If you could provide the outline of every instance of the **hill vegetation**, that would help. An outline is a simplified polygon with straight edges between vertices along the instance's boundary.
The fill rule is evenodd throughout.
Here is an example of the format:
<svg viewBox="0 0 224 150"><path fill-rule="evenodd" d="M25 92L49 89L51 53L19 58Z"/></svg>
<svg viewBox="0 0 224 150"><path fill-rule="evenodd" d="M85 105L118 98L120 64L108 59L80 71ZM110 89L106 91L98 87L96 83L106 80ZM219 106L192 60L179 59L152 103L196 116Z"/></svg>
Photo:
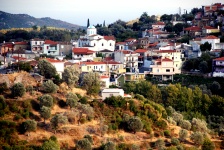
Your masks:
<svg viewBox="0 0 224 150"><path fill-rule="evenodd" d="M26 14L12 14L1 11L0 12L0 21L1 19L0 25L0 29L20 28L29 28L36 25L37 26L47 26L59 28L72 29L77 29L81 27L82 28L81 26L74 24L69 23L64 21L53 19L48 17L42 18L36 18Z"/></svg>
<svg viewBox="0 0 224 150"><path fill-rule="evenodd" d="M202 94L199 88L195 87L195 92L191 93L191 89L177 85L170 85L162 90L148 81L143 81L133 84L132 83L126 84L124 88L127 93L132 93L132 98L127 99L120 97L111 97L101 101L98 95L93 96L87 95L85 90L72 86L68 87L66 83L58 84L57 92L45 91L43 87L47 86L48 88L56 86L51 83L51 85L40 85L35 83L27 73L22 72L16 74L6 75L11 79L12 84L8 86L1 86L0 107L0 113L1 117L0 122L0 141L1 149L46 149L47 147L51 149L102 149L118 149L122 150L143 149L222 149L224 145L223 140L223 132L221 115L223 114L223 100L221 97ZM25 85L26 92L19 90L21 86L15 91L22 94L17 95L13 94L18 80L12 80L23 74L20 85ZM206 123L207 113L209 113L212 122ZM25 84L26 78L30 80L30 85ZM183 98L188 98L189 100L185 102ZM214 106L218 111L214 111ZM197 105L201 103L205 105Z"/></svg>

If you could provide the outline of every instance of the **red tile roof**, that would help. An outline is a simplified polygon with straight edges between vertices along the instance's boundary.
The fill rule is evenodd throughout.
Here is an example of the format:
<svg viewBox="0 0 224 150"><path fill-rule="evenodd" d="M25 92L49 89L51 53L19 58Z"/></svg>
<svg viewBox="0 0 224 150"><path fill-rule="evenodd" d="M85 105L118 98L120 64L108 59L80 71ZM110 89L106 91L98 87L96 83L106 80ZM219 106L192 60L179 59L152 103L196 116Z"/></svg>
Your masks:
<svg viewBox="0 0 224 150"><path fill-rule="evenodd" d="M201 39L219 39L219 38L213 35L210 35L208 36Z"/></svg>
<svg viewBox="0 0 224 150"><path fill-rule="evenodd" d="M110 64L123 64L115 61L114 61L109 61L105 63Z"/></svg>
<svg viewBox="0 0 224 150"><path fill-rule="evenodd" d="M102 65L107 63L105 62L80 62L80 64L89 65Z"/></svg>
<svg viewBox="0 0 224 150"><path fill-rule="evenodd" d="M128 50L120 50L116 52L122 52L124 54L136 54L136 52Z"/></svg>
<svg viewBox="0 0 224 150"><path fill-rule="evenodd" d="M15 42L15 45L27 45L29 43L27 42Z"/></svg>
<svg viewBox="0 0 224 150"><path fill-rule="evenodd" d="M44 58L51 63L64 63L64 62L56 59L48 58Z"/></svg>
<svg viewBox="0 0 224 150"><path fill-rule="evenodd" d="M101 79L106 79L110 77L107 76L100 76Z"/></svg>
<svg viewBox="0 0 224 150"><path fill-rule="evenodd" d="M111 57L106 57L102 60L105 61L112 61L114 59Z"/></svg>
<svg viewBox="0 0 224 150"><path fill-rule="evenodd" d="M96 53L94 51L90 50L87 48L73 48L73 50L72 50L74 54L85 54L86 55Z"/></svg>
<svg viewBox="0 0 224 150"><path fill-rule="evenodd" d="M26 60L27 58L15 56L11 57L14 58L16 60Z"/></svg>
<svg viewBox="0 0 224 150"><path fill-rule="evenodd" d="M173 50L158 50L160 51L155 51L153 52L162 53L172 53L177 51Z"/></svg>
<svg viewBox="0 0 224 150"><path fill-rule="evenodd" d="M209 26L205 26L204 29L216 29L216 28Z"/></svg>
<svg viewBox="0 0 224 150"><path fill-rule="evenodd" d="M216 61L224 61L224 57L222 57L214 59Z"/></svg>
<svg viewBox="0 0 224 150"><path fill-rule="evenodd" d="M135 41L137 39L131 38L124 41L127 42Z"/></svg>
<svg viewBox="0 0 224 150"><path fill-rule="evenodd" d="M148 51L145 49L138 49L134 51L137 53L144 53Z"/></svg>
<svg viewBox="0 0 224 150"><path fill-rule="evenodd" d="M115 41L115 37L113 36L104 36L104 39L107 40L111 40Z"/></svg>
<svg viewBox="0 0 224 150"><path fill-rule="evenodd" d="M57 45L57 42L55 42L51 40L46 40L45 39L44 44Z"/></svg>
<svg viewBox="0 0 224 150"><path fill-rule="evenodd" d="M165 25L165 23L163 22L158 22L154 24L151 25Z"/></svg>
<svg viewBox="0 0 224 150"><path fill-rule="evenodd" d="M196 26L191 26L193 27L184 28L184 31L194 31L195 32L203 30L201 28Z"/></svg>

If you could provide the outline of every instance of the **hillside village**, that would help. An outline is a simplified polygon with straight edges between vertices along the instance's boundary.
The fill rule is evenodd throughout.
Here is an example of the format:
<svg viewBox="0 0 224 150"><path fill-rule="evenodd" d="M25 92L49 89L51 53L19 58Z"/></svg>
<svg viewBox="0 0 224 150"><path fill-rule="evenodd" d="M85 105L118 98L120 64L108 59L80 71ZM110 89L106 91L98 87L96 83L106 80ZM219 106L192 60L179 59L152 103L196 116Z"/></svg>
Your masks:
<svg viewBox="0 0 224 150"><path fill-rule="evenodd" d="M115 35L98 35L98 26L88 25L83 35L69 41L54 41L49 39L33 38L27 41L5 41L0 44L0 59L1 63L0 88L1 95L0 99L0 127L10 129L1 134L5 138L0 138L0 149L18 149L16 145L23 149L80 149L123 149L127 150L150 149L224 149L224 100L223 96L224 82L224 4L216 3L209 6L204 6L194 13L192 20L188 21L178 20L177 15L169 20L166 15L161 16L156 22L142 30L139 38L130 37L122 41L117 41ZM169 31L169 25L182 27L177 31ZM45 118L42 113L45 108L52 114ZM29 126L33 123L36 127L29 130ZM26 120L34 120L35 123L31 121L25 126ZM18 141L8 140L15 137ZM60 117L67 121L58 121ZM18 92L16 88L21 88ZM24 92L20 91L24 87ZM17 135L14 130L18 131ZM202 139L202 141L195 140Z"/></svg>

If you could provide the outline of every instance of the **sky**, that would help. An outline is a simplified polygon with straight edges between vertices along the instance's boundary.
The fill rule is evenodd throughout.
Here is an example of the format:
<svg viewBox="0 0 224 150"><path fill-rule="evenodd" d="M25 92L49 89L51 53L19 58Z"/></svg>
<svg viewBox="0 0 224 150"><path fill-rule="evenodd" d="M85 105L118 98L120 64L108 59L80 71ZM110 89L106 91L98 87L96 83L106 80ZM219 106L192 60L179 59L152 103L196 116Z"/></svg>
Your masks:
<svg viewBox="0 0 224 150"><path fill-rule="evenodd" d="M135 0L98 0L0 0L0 11L4 11L8 13L17 14L27 14L36 18L49 17L53 19L57 19L82 26L86 26L89 17L90 25L103 24L104 20L106 24L112 23L120 19L123 21L129 21L140 17L144 13L142 12L147 12L149 16L153 15L174 14L179 13L179 8L181 8L181 13L183 13L186 9L189 13L193 7L201 8L203 4L204 5L210 5L213 3L221 3L222 0Z"/></svg>

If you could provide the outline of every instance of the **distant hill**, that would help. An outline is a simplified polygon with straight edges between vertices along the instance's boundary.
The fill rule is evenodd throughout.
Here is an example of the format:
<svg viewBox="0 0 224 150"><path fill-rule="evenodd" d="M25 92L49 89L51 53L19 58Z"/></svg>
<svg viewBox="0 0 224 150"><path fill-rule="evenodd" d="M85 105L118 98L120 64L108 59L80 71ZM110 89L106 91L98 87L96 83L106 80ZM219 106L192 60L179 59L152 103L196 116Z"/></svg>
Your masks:
<svg viewBox="0 0 224 150"><path fill-rule="evenodd" d="M1 11L0 12L0 29L18 28L27 28L31 27L35 25L40 26L47 26L60 28L73 29L83 28L83 27L78 25L69 23L64 21L53 19L48 17L42 18L37 18L30 16L26 14L12 14Z"/></svg>

